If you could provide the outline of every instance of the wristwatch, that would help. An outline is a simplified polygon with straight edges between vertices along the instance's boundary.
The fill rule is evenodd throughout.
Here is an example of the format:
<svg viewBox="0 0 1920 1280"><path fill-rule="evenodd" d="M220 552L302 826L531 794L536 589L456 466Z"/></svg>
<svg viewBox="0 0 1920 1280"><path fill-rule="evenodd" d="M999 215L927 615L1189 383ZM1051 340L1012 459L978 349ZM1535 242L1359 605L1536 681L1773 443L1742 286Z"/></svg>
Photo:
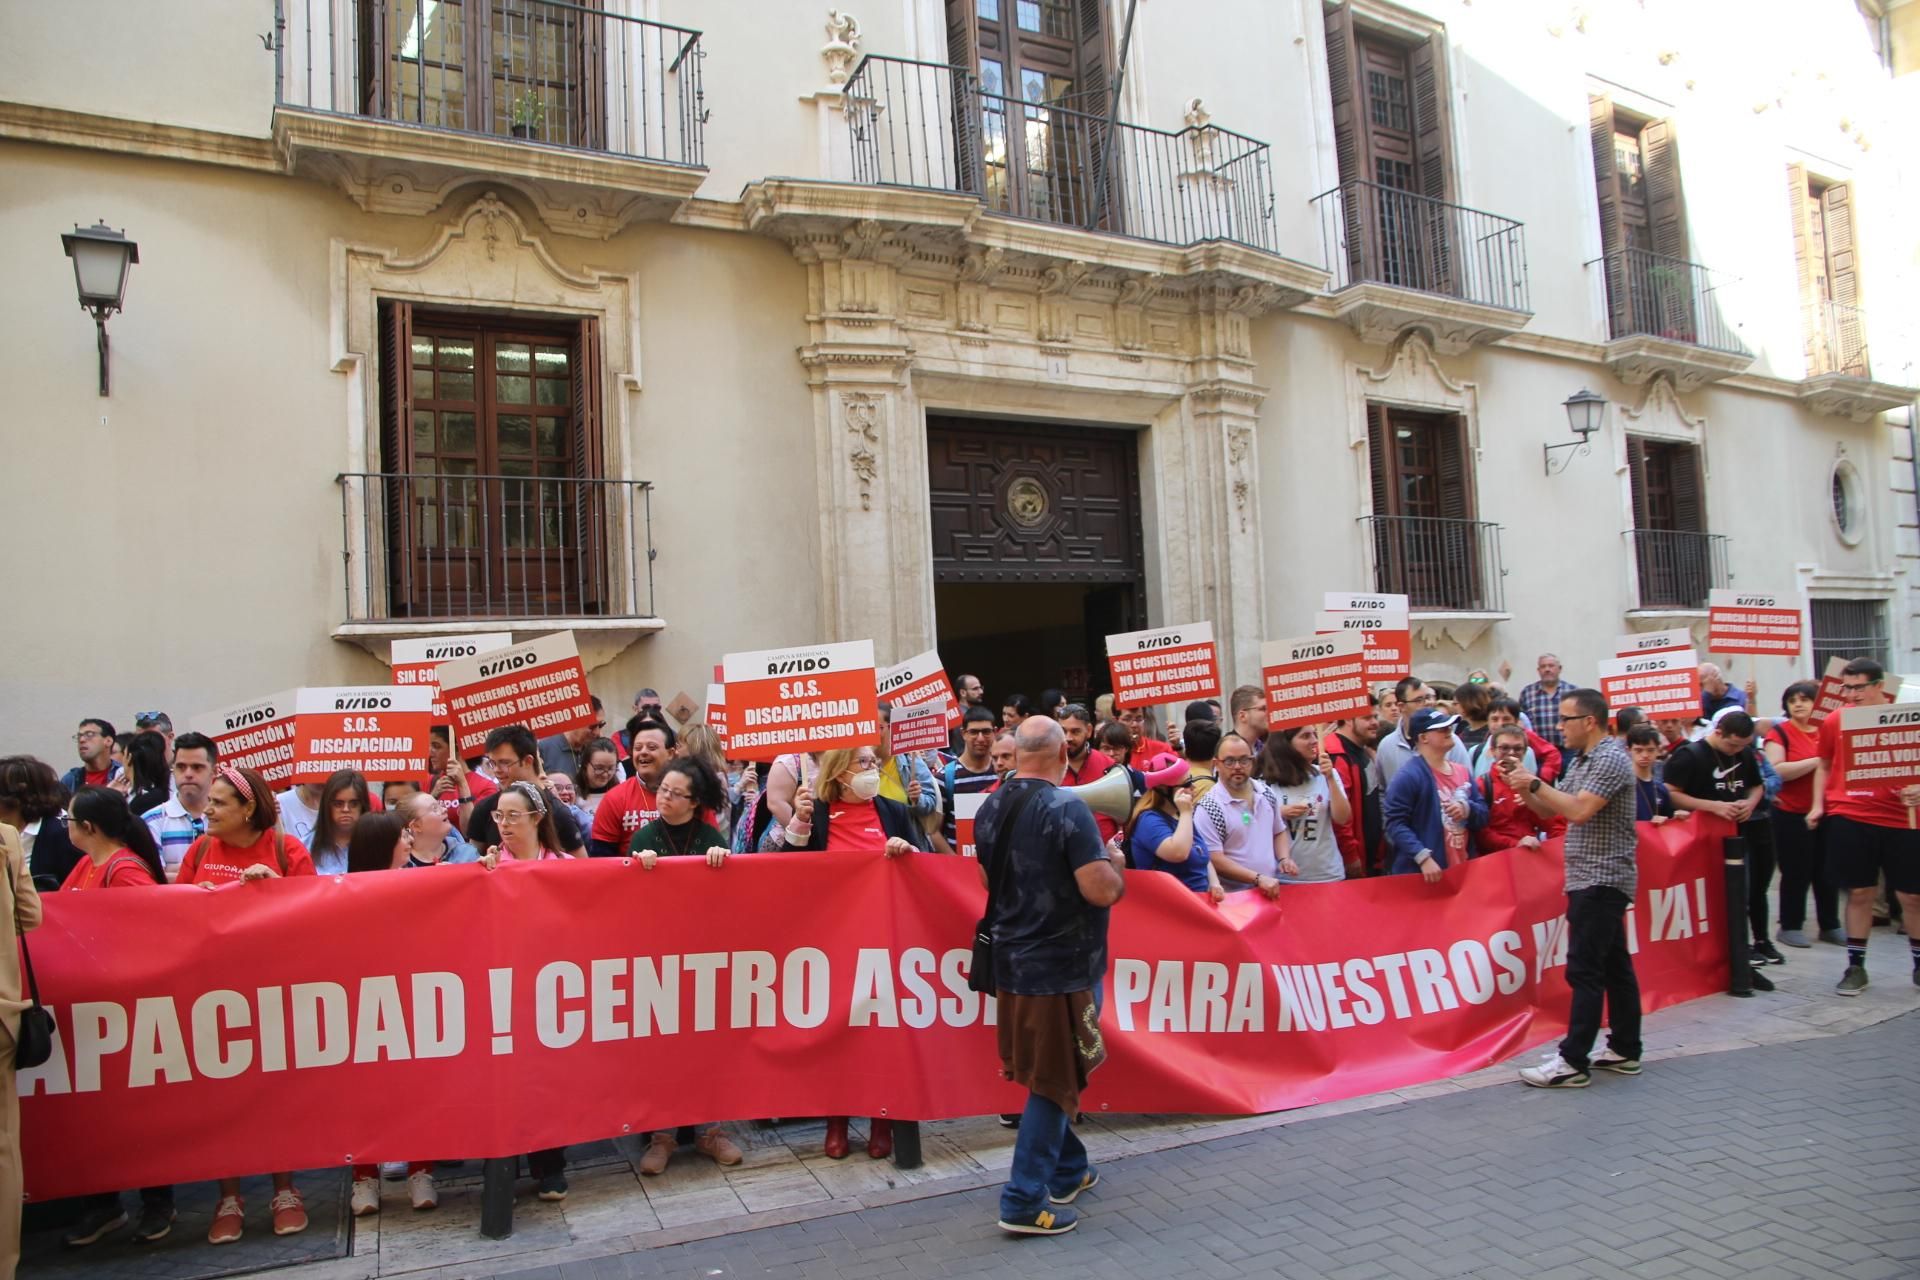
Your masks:
<svg viewBox="0 0 1920 1280"><path fill-rule="evenodd" d="M1529 794L1534 794L1538 792L1542 784L1542 780L1537 777L1530 783L1529 790Z"/></svg>

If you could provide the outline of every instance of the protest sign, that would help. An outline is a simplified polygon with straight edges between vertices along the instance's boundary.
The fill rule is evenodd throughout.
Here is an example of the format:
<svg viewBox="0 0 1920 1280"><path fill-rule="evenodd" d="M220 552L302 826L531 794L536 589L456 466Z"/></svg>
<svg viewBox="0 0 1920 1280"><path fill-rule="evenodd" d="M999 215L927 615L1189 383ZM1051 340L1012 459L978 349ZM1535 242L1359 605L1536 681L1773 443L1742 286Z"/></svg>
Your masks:
<svg viewBox="0 0 1920 1280"><path fill-rule="evenodd" d="M1217 651L1210 621L1109 635L1106 639L1115 708L1144 707L1171 702L1221 697Z"/></svg>
<svg viewBox="0 0 1920 1280"><path fill-rule="evenodd" d="M908 755L930 749L947 747L949 732L946 706L933 704L904 709L896 708L890 712L888 730L888 752L895 756Z"/></svg>
<svg viewBox="0 0 1920 1280"><path fill-rule="evenodd" d="M1364 665L1365 633L1355 631L1332 635L1319 635L1265 643L1262 648L1263 681L1267 697L1269 723L1276 726L1324 723L1351 715L1370 704Z"/></svg>
<svg viewBox="0 0 1920 1280"><path fill-rule="evenodd" d="M1689 628L1681 627L1656 631L1634 633L1618 636L1615 643L1616 657L1627 657L1650 653L1683 651L1695 648Z"/></svg>
<svg viewBox="0 0 1920 1280"><path fill-rule="evenodd" d="M1639 707L1651 719L1683 718L1690 721L1700 715L1701 697L1697 652L1689 648L1683 651L1647 654L1603 660L1596 664L1602 693L1613 712L1628 707Z"/></svg>
<svg viewBox="0 0 1920 1280"><path fill-rule="evenodd" d="M1797 656L1801 647L1801 614L1799 608L1786 597L1771 594L1715 588L1709 595L1709 651L1718 654L1748 654L1782 656Z"/></svg>
<svg viewBox="0 0 1920 1280"><path fill-rule="evenodd" d="M725 686L721 683L711 683L707 685L705 723L715 729L724 747L727 736L725 697Z"/></svg>
<svg viewBox="0 0 1920 1280"><path fill-rule="evenodd" d="M1323 607L1325 611L1339 613L1355 613L1408 614L1410 610L1410 597L1404 594L1351 593L1329 592L1324 595Z"/></svg>
<svg viewBox="0 0 1920 1280"><path fill-rule="evenodd" d="M443 662L459 658L467 658L512 645L512 635L509 631L446 637L405 638L392 640L390 653L391 683L396 686L424 686L432 692L431 714L435 723L449 723L450 717L437 677L437 668Z"/></svg>
<svg viewBox="0 0 1920 1280"><path fill-rule="evenodd" d="M768 760L792 751L811 752L882 744L872 641L864 640L724 655L723 662L729 755L740 760Z"/></svg>
<svg viewBox="0 0 1920 1280"><path fill-rule="evenodd" d="M1920 783L1920 704L1895 704L1868 706L1849 706L1840 710L1840 749L1848 789L1902 788Z"/></svg>
<svg viewBox="0 0 1920 1280"><path fill-rule="evenodd" d="M876 673L877 696L895 709L939 704L944 709L947 730L951 730L961 720L961 709L936 650L929 650Z"/></svg>
<svg viewBox="0 0 1920 1280"><path fill-rule="evenodd" d="M1822 720L1829 714L1847 705L1841 690L1841 674L1848 660L1837 656L1829 659L1826 668L1819 681L1812 717L1815 721Z"/></svg>
<svg viewBox="0 0 1920 1280"><path fill-rule="evenodd" d="M1364 636L1366 647L1362 653L1367 683L1396 681L1411 674L1411 632L1409 615L1403 612L1345 612L1323 611L1315 615L1315 631L1322 634L1357 632Z"/></svg>
<svg viewBox="0 0 1920 1280"><path fill-rule="evenodd" d="M484 753L487 734L500 726L523 724L539 737L593 724L597 718L591 704L585 673L571 632L557 632L536 639L445 663L438 670L442 693L454 721L456 754L465 759Z"/></svg>
<svg viewBox="0 0 1920 1280"><path fill-rule="evenodd" d="M353 770L374 783L397 779L419 782L427 778L433 698L430 687L418 686L304 687L296 693L293 771L290 779L295 783L324 783L336 770Z"/></svg>
<svg viewBox="0 0 1920 1280"><path fill-rule="evenodd" d="M256 771L277 789L291 785L294 760L294 710L297 690L289 690L197 716L190 727L213 740L221 762Z"/></svg>
<svg viewBox="0 0 1920 1280"><path fill-rule="evenodd" d="M975 836L975 820L990 793L986 792L957 793L953 799L956 833L955 847L960 856L979 857Z"/></svg>

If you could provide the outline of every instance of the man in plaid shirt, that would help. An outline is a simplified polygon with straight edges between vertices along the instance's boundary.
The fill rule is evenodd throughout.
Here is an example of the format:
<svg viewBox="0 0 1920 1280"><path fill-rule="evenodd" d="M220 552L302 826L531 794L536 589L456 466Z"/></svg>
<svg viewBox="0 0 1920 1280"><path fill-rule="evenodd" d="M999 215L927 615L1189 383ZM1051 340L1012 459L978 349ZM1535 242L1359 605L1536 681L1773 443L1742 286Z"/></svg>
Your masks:
<svg viewBox="0 0 1920 1280"><path fill-rule="evenodd" d="M1519 700L1532 730L1560 749L1566 746L1560 728L1560 698L1579 687L1561 679L1562 664L1556 654L1547 653L1540 656L1537 663L1538 680L1525 686L1520 692Z"/></svg>

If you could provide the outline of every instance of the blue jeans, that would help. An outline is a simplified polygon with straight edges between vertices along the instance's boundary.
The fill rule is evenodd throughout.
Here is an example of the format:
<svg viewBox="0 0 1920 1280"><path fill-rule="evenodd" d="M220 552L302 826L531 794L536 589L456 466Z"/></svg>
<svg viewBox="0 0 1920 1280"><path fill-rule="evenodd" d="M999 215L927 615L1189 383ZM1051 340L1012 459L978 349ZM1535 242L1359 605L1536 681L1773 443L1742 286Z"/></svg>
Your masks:
<svg viewBox="0 0 1920 1280"><path fill-rule="evenodd" d="M1047 1206L1049 1194L1065 1194L1078 1186L1090 1166L1086 1149L1071 1127L1071 1117L1054 1102L1031 1092L1019 1124L1009 1179L1001 1195L1000 1212L1004 1220L1028 1217ZM1104 983L1095 986L1092 992L1096 1009L1104 1008Z"/></svg>

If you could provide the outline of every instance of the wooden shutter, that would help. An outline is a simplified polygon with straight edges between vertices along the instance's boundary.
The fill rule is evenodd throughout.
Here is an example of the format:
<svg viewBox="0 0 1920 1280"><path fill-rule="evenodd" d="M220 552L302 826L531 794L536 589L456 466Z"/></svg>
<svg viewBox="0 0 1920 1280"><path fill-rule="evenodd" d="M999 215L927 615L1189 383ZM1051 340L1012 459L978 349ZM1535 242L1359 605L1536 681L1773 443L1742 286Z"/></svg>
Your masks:
<svg viewBox="0 0 1920 1280"><path fill-rule="evenodd" d="M1451 202L1453 189L1450 159L1450 114L1444 38L1437 34L1409 52L1410 91L1415 137L1416 162L1420 194L1437 201Z"/></svg>
<svg viewBox="0 0 1920 1280"><path fill-rule="evenodd" d="M1674 513L1673 526L1675 530L1691 533L1707 533L1698 449L1688 445L1672 445L1665 449Z"/></svg>
<svg viewBox="0 0 1920 1280"><path fill-rule="evenodd" d="M395 300L379 303L380 346L378 376L381 389L380 469L385 477L376 484L368 484L362 496L369 507L367 528L371 529L374 503L383 508L390 616L403 616L426 585L416 582L411 481L405 477L414 469L411 357L413 311L410 302Z"/></svg>
<svg viewBox="0 0 1920 1280"><path fill-rule="evenodd" d="M1804 166L1790 163L1787 172L1790 220L1798 289L1803 316L1803 334L1807 373L1814 374L1827 371L1820 289L1816 282L1824 264L1815 264L1811 238L1811 222L1814 212Z"/></svg>
<svg viewBox="0 0 1920 1280"><path fill-rule="evenodd" d="M1343 4L1324 14L1328 70L1339 182L1373 181L1373 172L1368 145L1368 133L1362 117L1366 100L1360 77L1359 59L1350 6Z"/></svg>
<svg viewBox="0 0 1920 1280"><path fill-rule="evenodd" d="M1381 517L1398 514L1398 486L1394 483L1393 470L1392 431L1385 405L1369 403L1366 407L1372 500L1372 515Z"/></svg>
<svg viewBox="0 0 1920 1280"><path fill-rule="evenodd" d="M1590 139L1601 232L1602 260L1611 336L1618 337L1630 332L1630 306L1628 265L1623 252L1626 246L1615 138L1617 128L1613 106L1608 96L1590 96Z"/></svg>
<svg viewBox="0 0 1920 1280"><path fill-rule="evenodd" d="M1636 531L1651 528L1647 497L1646 472L1646 452L1644 442L1640 437L1629 435L1626 439L1627 462L1630 482L1632 513L1632 526Z"/></svg>
<svg viewBox="0 0 1920 1280"><path fill-rule="evenodd" d="M578 480L603 479L602 358L599 316L581 317L574 342L572 370L571 474ZM607 611L605 596L605 548L610 530L606 485L577 484L572 536L582 613L594 614ZM629 549L628 554L640 554L638 549Z"/></svg>
<svg viewBox="0 0 1920 1280"><path fill-rule="evenodd" d="M563 28L570 37L570 47L561 51L563 65L575 65L577 69L574 81L568 88L575 117L569 140L570 145L596 150L607 146L607 68L605 64L607 47L606 14L590 9L575 11L561 10L571 18ZM644 139L627 139L627 146L636 151L644 150Z"/></svg>
<svg viewBox="0 0 1920 1280"><path fill-rule="evenodd" d="M1476 518L1465 418L1458 416L1430 419L1436 450L1440 510L1442 519L1461 523L1436 525L1427 545L1438 554L1430 589L1436 592L1440 607L1468 610L1486 609L1488 596L1480 555L1479 530L1469 523Z"/></svg>
<svg viewBox="0 0 1920 1280"><path fill-rule="evenodd" d="M369 0L357 7L359 63L358 69L359 85L358 111L364 115L383 117L388 116L387 95L391 72L390 27L389 0Z"/></svg>
<svg viewBox="0 0 1920 1280"><path fill-rule="evenodd" d="M1838 372L1866 373L1865 340L1858 310L1859 286L1849 184L1837 183L1829 186L1820 198L1826 251L1827 296L1833 305L1834 367Z"/></svg>
<svg viewBox="0 0 1920 1280"><path fill-rule="evenodd" d="M956 182L959 190L977 195L984 194L982 147L983 124L980 103L969 90L977 71L976 0L946 0L947 36L947 63L957 70L951 74L956 145Z"/></svg>
<svg viewBox="0 0 1920 1280"><path fill-rule="evenodd" d="M1440 511L1443 519L1474 520L1474 504L1464 420L1455 416L1451 421L1436 421L1432 427L1435 435Z"/></svg>
<svg viewBox="0 0 1920 1280"><path fill-rule="evenodd" d="M1654 252L1671 258L1686 259L1688 255L1685 211L1672 121L1651 121L1643 126L1639 136Z"/></svg>
<svg viewBox="0 0 1920 1280"><path fill-rule="evenodd" d="M1117 166L1124 163L1124 152L1117 138L1110 157L1116 171L1110 174L1106 119L1115 109L1110 87L1107 23L1104 19L1106 0L1077 0L1077 75L1074 94L1080 109L1097 117L1101 122L1086 130L1086 171L1089 176L1089 204L1084 218L1088 225L1123 232L1117 176Z"/></svg>

